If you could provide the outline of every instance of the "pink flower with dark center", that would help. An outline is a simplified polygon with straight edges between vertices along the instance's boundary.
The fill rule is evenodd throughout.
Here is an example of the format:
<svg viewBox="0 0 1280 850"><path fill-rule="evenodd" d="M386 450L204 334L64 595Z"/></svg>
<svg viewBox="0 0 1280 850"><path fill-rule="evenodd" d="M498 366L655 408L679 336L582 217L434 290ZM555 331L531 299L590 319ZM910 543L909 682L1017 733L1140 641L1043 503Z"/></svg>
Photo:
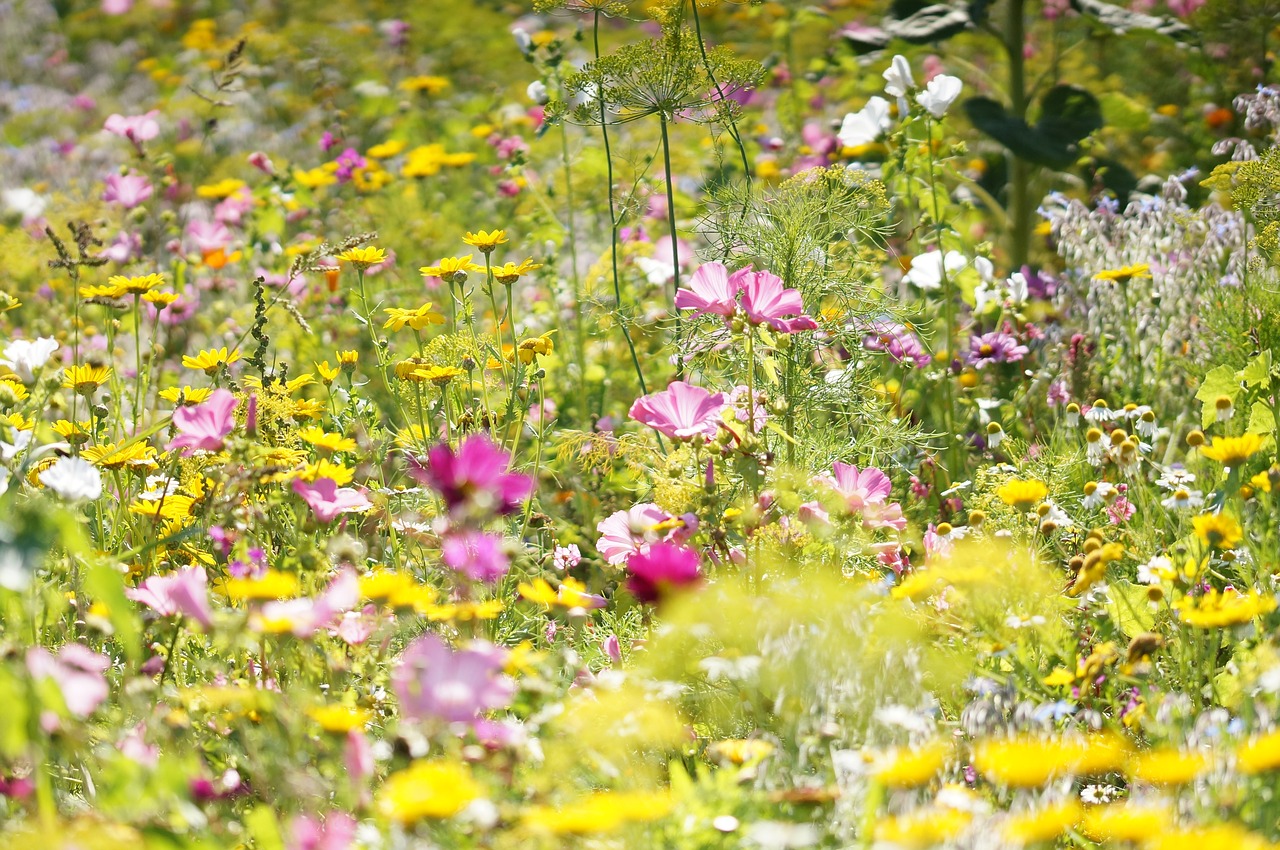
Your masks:
<svg viewBox="0 0 1280 850"><path fill-rule="evenodd" d="M354 488L339 488L334 480L329 478L317 478L312 484L296 478L292 486L295 493L302 497L319 521L329 523L342 514L365 511L372 507L370 500L360 491Z"/></svg>
<svg viewBox="0 0 1280 850"><path fill-rule="evenodd" d="M628 510L618 511L598 523L597 530L602 536L596 542L597 551L611 565L623 564L633 554L647 550L650 544L660 541L665 535L665 526L673 517L653 503L640 503Z"/></svg>
<svg viewBox="0 0 1280 850"><path fill-rule="evenodd" d="M107 176L104 182L106 187L102 196L102 200L109 203L117 203L127 209L131 209L143 203L152 196L153 188L148 179L144 176L131 173L126 175L112 174Z"/></svg>
<svg viewBox="0 0 1280 850"><path fill-rule="evenodd" d="M724 394L713 393L682 381L675 381L665 390L642 397L634 402L629 413L632 418L675 440L690 439L699 435L708 439L715 438L721 419L721 409L724 405Z"/></svg>
<svg viewBox="0 0 1280 850"><path fill-rule="evenodd" d="M971 337L967 360L973 366L980 369L991 363L1018 362L1029 352L1027 346L1019 344L1017 338L1011 334L999 331Z"/></svg>
<svg viewBox="0 0 1280 850"><path fill-rule="evenodd" d="M398 697L402 716L412 720L438 719L451 723L475 723L482 713L506 707L516 692L514 682L503 671L507 658L506 650L484 641L475 641L455 650L434 634L428 633L412 642L403 653L391 676L393 688Z"/></svg>
<svg viewBox="0 0 1280 850"><path fill-rule="evenodd" d="M430 449L424 466L417 458L409 457L409 474L418 481L431 487L440 493L451 512L470 508L481 514L495 513L504 514L512 512L531 495L535 485L532 477L509 471L509 454L493 444L486 435L475 433L463 438L456 452L445 442Z"/></svg>
<svg viewBox="0 0 1280 850"><path fill-rule="evenodd" d="M169 443L168 449L183 448L182 456L189 457L197 450L218 451L223 448L225 439L235 426L234 410L238 403L233 394L227 390L221 388L214 391L206 401L198 405L177 408L173 414L173 423L180 434Z"/></svg>
<svg viewBox="0 0 1280 850"><path fill-rule="evenodd" d="M104 123L104 130L108 132L129 140L141 151L143 142L156 138L159 134L159 127L156 117L160 114L159 110L152 110L142 115L126 116L118 114L111 114Z"/></svg>
<svg viewBox="0 0 1280 850"><path fill-rule="evenodd" d="M743 282L752 272L749 266L730 275L723 263L709 262L701 265L689 280L689 288L679 288L676 293L674 304L677 309L692 309L695 316L705 314L715 314L729 319L737 309L737 298L742 289Z"/></svg>
<svg viewBox="0 0 1280 850"><path fill-rule="evenodd" d="M780 333L793 333L806 330L815 330L817 326L813 319L803 314L803 305L800 293L796 289L784 288L782 279L767 271L750 273L743 281L741 305L748 321L753 325L766 324Z"/></svg>
<svg viewBox="0 0 1280 850"><path fill-rule="evenodd" d="M77 717L87 717L108 697L109 689L104 674L111 664L106 655L91 650L83 645L74 643L63 645L56 658L44 647L32 647L26 653L26 665L33 679L52 678L58 685L68 710Z"/></svg>
<svg viewBox="0 0 1280 850"><path fill-rule="evenodd" d="M871 351L883 351L895 362L922 368L928 365L931 359L916 335L902 324L878 322L872 324L863 340L864 348Z"/></svg>
<svg viewBox="0 0 1280 850"><path fill-rule="evenodd" d="M856 466L837 461L833 463L833 476L823 475L813 478L814 484L824 484L844 497L848 509L852 512L864 511L868 505L879 505L885 502L891 491L891 482L885 473L874 467L867 467L861 470Z"/></svg>
<svg viewBox="0 0 1280 850"><path fill-rule="evenodd" d="M492 584L506 575L510 565L509 557L503 548L503 537L478 531L468 530L446 534L442 542L442 559L447 566L466 575L472 580Z"/></svg>
<svg viewBox="0 0 1280 850"><path fill-rule="evenodd" d="M212 619L208 601L207 584L207 574L203 566L189 566L162 576L149 576L138 588L126 588L125 595L130 599L146 606L162 617L189 616L206 629L212 627Z"/></svg>
<svg viewBox="0 0 1280 850"><path fill-rule="evenodd" d="M675 544L663 542L654 544L645 552L635 554L627 562L626 569L631 574L626 586L639 601L651 603L661 601L677 589L689 587L700 582L702 577L699 568L700 557L696 551Z"/></svg>

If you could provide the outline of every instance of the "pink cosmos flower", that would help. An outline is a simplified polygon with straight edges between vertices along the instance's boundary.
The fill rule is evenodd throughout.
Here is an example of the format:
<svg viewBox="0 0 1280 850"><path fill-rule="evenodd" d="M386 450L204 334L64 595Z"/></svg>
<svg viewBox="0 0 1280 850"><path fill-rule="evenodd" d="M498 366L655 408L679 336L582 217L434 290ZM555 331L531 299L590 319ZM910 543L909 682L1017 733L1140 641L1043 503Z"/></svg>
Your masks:
<svg viewBox="0 0 1280 850"><path fill-rule="evenodd" d="M470 530L448 533L442 541L442 559L447 566L456 571L463 573L473 580L493 584L506 575L510 565L510 560L502 545L503 540L501 536Z"/></svg>
<svg viewBox="0 0 1280 850"><path fill-rule="evenodd" d="M339 488L334 480L329 478L317 478L312 484L296 478L292 485L295 493L302 497L311 508L317 519L326 523L345 513L362 512L372 507L372 503L362 492L354 488Z"/></svg>
<svg viewBox="0 0 1280 850"><path fill-rule="evenodd" d="M455 650L434 634L428 633L412 642L406 649L392 673L392 686L399 700L402 716L413 720L436 719L451 723L474 723L484 712L507 707L515 693L514 681L502 672L507 660L507 651L486 641L475 641Z"/></svg>
<svg viewBox="0 0 1280 850"><path fill-rule="evenodd" d="M899 503L895 502L886 504L869 504L863 510L863 527L870 530L882 528L891 528L898 531L904 530L907 522Z"/></svg>
<svg viewBox="0 0 1280 850"><path fill-rule="evenodd" d="M696 551L671 543L655 543L645 552L637 553L628 560L626 569L631 574L626 586L636 598L643 602L657 602L668 596L674 590L700 583L699 556Z"/></svg>
<svg viewBox="0 0 1280 850"><path fill-rule="evenodd" d="M204 566L190 566L163 576L149 576L138 588L126 588L125 596L150 608L162 617L189 616L206 629L212 627L212 619L208 601L206 572Z"/></svg>
<svg viewBox="0 0 1280 850"><path fill-rule="evenodd" d="M784 288L782 279L767 271L750 273L743 282L741 307L752 325L767 324L776 331L787 334L807 330L815 330L818 326L813 319L803 314L803 305L800 293L796 289Z"/></svg>
<svg viewBox="0 0 1280 850"><path fill-rule="evenodd" d="M640 503L628 510L618 511L597 524L597 530L602 535L596 542L597 551L611 566L625 563L632 554L646 550L650 545L662 539L663 535L656 530L658 526L669 521L671 516L653 503Z"/></svg>
<svg viewBox="0 0 1280 850"><path fill-rule="evenodd" d="M234 410L238 403L233 394L227 390L221 388L214 391L206 401L198 405L177 408L173 414L173 422L179 433L169 444L168 449L183 448L182 456L189 457L197 450L218 451L223 448L225 438L235 427Z"/></svg>
<svg viewBox="0 0 1280 850"><path fill-rule="evenodd" d="M83 718L89 716L108 697L109 689L104 674L111 664L106 655L91 650L80 644L65 644L59 651L56 658L44 647L32 647L27 652L25 661L30 674L34 679L53 678L60 689L67 708L73 715Z"/></svg>
<svg viewBox="0 0 1280 850"><path fill-rule="evenodd" d="M346 566L338 573L319 597L266 602L251 618L251 625L273 622L288 622L293 636L307 640L317 632L335 625L343 614L357 605L360 597L358 579L354 570Z"/></svg>
<svg viewBox="0 0 1280 850"><path fill-rule="evenodd" d="M211 222L199 220L193 220L187 225L186 232L187 237L195 248L202 253L210 253L226 249L231 245L233 238L231 233L225 225L218 221Z"/></svg>
<svg viewBox="0 0 1280 850"><path fill-rule="evenodd" d="M730 275L723 263L709 262L701 265L689 281L689 288L679 288L676 293L674 304L677 309L692 309L695 315L714 314L728 318L732 317L737 308L737 298L742 289L744 279L752 273L750 265Z"/></svg>
<svg viewBox="0 0 1280 850"><path fill-rule="evenodd" d="M156 117L160 114L159 110L152 110L144 114L132 116L124 116L117 113L109 116L104 123L104 130L108 132L129 140L140 150L143 142L153 139L159 135L159 127Z"/></svg>
<svg viewBox="0 0 1280 850"><path fill-rule="evenodd" d="M475 433L463 438L456 453L447 443L438 444L428 453L425 465L415 458L409 457L409 474L418 481L431 487L440 493L450 511L457 511L470 507L482 514L490 513L505 514L514 511L534 490L534 480L529 476L509 471L509 455L495 445L483 434Z"/></svg>
<svg viewBox="0 0 1280 850"><path fill-rule="evenodd" d="M700 435L708 439L714 438L721 420L720 412L725 403L723 393L712 393L702 388L680 381L675 381L665 390L642 397L633 403L629 415L634 419L657 430L662 434L676 440L688 439Z"/></svg>
<svg viewBox="0 0 1280 850"><path fill-rule="evenodd" d="M109 203L116 203L127 209L131 209L143 203L152 196L153 188L149 180L144 176L131 173L126 175L110 174L105 179L105 190L102 196L102 200Z"/></svg>
<svg viewBox="0 0 1280 850"><path fill-rule="evenodd" d="M349 814L342 812L332 812L322 820L316 816L300 815L294 817L290 825L291 841L287 846L288 850L348 850L355 838L357 823Z"/></svg>
<svg viewBox="0 0 1280 850"><path fill-rule="evenodd" d="M824 484L843 496L850 511L857 512L865 510L867 506L883 504L891 492L891 483L887 475L875 467L867 467L861 470L856 466L837 461L833 463L833 476L823 475L813 478L814 483Z"/></svg>

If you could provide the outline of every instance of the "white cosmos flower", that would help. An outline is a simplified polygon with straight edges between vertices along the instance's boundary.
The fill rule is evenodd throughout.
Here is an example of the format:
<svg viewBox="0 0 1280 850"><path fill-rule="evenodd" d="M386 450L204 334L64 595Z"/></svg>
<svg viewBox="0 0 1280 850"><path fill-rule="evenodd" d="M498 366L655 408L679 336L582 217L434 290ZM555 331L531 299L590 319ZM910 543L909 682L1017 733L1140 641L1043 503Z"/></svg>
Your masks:
<svg viewBox="0 0 1280 850"><path fill-rule="evenodd" d="M890 128L889 103L883 98L876 96L870 98L862 110L856 113L846 114L838 134L839 140L844 147L857 147L874 142Z"/></svg>
<svg viewBox="0 0 1280 850"><path fill-rule="evenodd" d="M911 266L905 277L908 282L922 289L929 290L940 288L944 267L948 274L960 271L968 264L963 254L956 251L949 251L944 254L939 251L932 251L912 258Z"/></svg>
<svg viewBox="0 0 1280 850"><path fill-rule="evenodd" d="M906 59L901 55L894 55L890 67L884 71L883 76L886 82L884 91L888 94L895 97L905 97L908 91L915 86L910 67Z"/></svg>
<svg viewBox="0 0 1280 850"><path fill-rule="evenodd" d="M1029 296L1029 285L1025 275L1021 272L1014 272L1009 277L1006 284L1010 301L1015 304L1020 304L1026 302Z"/></svg>
<svg viewBox="0 0 1280 850"><path fill-rule="evenodd" d="M936 118L942 118L950 106L959 95L962 89L962 83L960 79L951 75L940 74L931 79L923 91L917 94L916 101Z"/></svg>
<svg viewBox="0 0 1280 850"><path fill-rule="evenodd" d="M47 205L47 200L31 189L23 187L21 188L0 190L0 199L8 210L20 216L24 224L32 221L40 217Z"/></svg>
<svg viewBox="0 0 1280 850"><path fill-rule="evenodd" d="M40 337L35 340L14 340L5 347L0 363L8 367L26 384L35 382L35 373L44 366L51 356L59 347L59 343L53 338Z"/></svg>
<svg viewBox="0 0 1280 850"><path fill-rule="evenodd" d="M40 482L46 487L68 501L84 501L98 499L102 493L102 483L100 474L97 468L87 461L74 457L62 457L52 466L39 475Z"/></svg>

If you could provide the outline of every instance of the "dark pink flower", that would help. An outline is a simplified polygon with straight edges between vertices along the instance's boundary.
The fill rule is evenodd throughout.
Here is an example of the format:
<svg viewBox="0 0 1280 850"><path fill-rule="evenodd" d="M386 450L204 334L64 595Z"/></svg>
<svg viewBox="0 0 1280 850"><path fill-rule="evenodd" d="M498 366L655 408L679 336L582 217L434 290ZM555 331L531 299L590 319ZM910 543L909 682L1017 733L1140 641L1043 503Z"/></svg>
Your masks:
<svg viewBox="0 0 1280 850"><path fill-rule="evenodd" d="M207 574L203 566L189 566L162 576L149 576L138 588L129 588L124 592L128 598L150 608L162 617L189 616L206 629L212 626L212 621L207 592Z"/></svg>
<svg viewBox="0 0 1280 850"><path fill-rule="evenodd" d="M673 439L681 440L700 435L708 439L714 438L721 420L721 410L725 403L723 393L712 393L702 388L680 381L675 381L665 390L642 397L633 403L629 415L634 419Z"/></svg>
<svg viewBox="0 0 1280 850"><path fill-rule="evenodd" d="M628 559L626 568L630 575L627 586L633 595L642 602L657 602L668 596L674 590L691 586L700 582L702 577L699 568L700 557L696 551L671 543L652 544L647 551L635 554Z"/></svg>
<svg viewBox="0 0 1280 850"><path fill-rule="evenodd" d="M439 492L450 511L456 511L470 507L482 514L492 513L505 514L515 510L533 491L534 483L531 477L509 471L509 455L491 442L486 435L475 433L464 438L455 453L447 443L441 443L429 451L425 465L415 458L409 458L409 472L411 476Z"/></svg>
<svg viewBox="0 0 1280 850"><path fill-rule="evenodd" d="M87 717L108 697L109 689L104 674L111 662L106 655L91 650L83 645L73 643L65 645L60 649L56 658L44 647L31 647L26 653L26 665L31 676L36 679L51 678L59 685L67 709L77 717Z"/></svg>
<svg viewBox="0 0 1280 850"><path fill-rule="evenodd" d="M1020 344L1014 335L1000 331L971 336L967 359L970 365L980 369L991 363L1018 362L1029 352L1027 346Z"/></svg>
<svg viewBox="0 0 1280 850"><path fill-rule="evenodd" d="M471 723L479 719L481 713L506 707L514 695L515 687L511 678L503 673L508 652L485 641L475 641L457 650L453 649L438 636L428 633L412 642L406 649L392 673L392 686L399 700L402 716L412 720L437 719L447 722Z"/></svg>
<svg viewBox="0 0 1280 850"><path fill-rule="evenodd" d="M317 478L312 484L296 478L292 485L295 493L302 497L319 520L326 523L345 513L362 512L372 507L372 503L362 492L354 488L339 488L334 480L329 478Z"/></svg>
<svg viewBox="0 0 1280 850"><path fill-rule="evenodd" d="M238 403L233 394L227 390L221 388L214 391L206 401L198 405L177 408L173 414L173 423L180 434L169 443L168 449L183 448L182 456L189 457L197 450L218 451L223 448L225 438L233 429L235 424L234 411Z"/></svg>
<svg viewBox="0 0 1280 850"><path fill-rule="evenodd" d="M105 189L101 200L110 203L117 203L127 209L131 209L143 203L152 196L153 188L148 179L144 176L131 173L126 175L110 174L105 179Z"/></svg>
<svg viewBox="0 0 1280 850"><path fill-rule="evenodd" d="M737 308L737 301L744 279L752 273L749 266L730 275L723 263L709 262L700 266L689 281L689 288L679 288L676 293L674 304L677 309L692 309L695 316L709 313L731 318Z"/></svg>
<svg viewBox="0 0 1280 850"><path fill-rule="evenodd" d="M792 333L804 330L815 330L817 326L813 319L803 314L803 305L800 293L796 289L784 288L782 279L767 271L749 273L743 280L741 306L749 322L754 325L767 324L776 331L783 333Z"/></svg>
<svg viewBox="0 0 1280 850"><path fill-rule="evenodd" d="M510 559L503 547L503 537L478 531L467 530L448 533L442 541L442 559L447 566L466 575L472 580L492 584L506 575L510 565Z"/></svg>

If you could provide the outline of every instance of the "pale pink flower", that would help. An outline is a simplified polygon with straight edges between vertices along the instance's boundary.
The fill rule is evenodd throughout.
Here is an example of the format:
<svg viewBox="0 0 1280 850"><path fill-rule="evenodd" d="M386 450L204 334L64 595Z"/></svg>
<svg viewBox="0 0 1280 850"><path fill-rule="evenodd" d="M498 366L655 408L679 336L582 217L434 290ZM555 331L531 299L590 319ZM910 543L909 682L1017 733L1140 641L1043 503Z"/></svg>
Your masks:
<svg viewBox="0 0 1280 850"><path fill-rule="evenodd" d="M331 812L322 820L316 816L306 815L298 815L293 818L290 825L291 840L286 850L349 850L355 838L357 823L350 815L343 812Z"/></svg>
<svg viewBox="0 0 1280 850"><path fill-rule="evenodd" d="M104 182L106 187L102 196L102 200L109 203L116 203L127 209L131 209L143 203L152 196L153 188L149 180L144 176L131 173L125 175L111 174L106 177Z"/></svg>
<svg viewBox="0 0 1280 850"><path fill-rule="evenodd" d="M338 573L319 597L266 602L250 621L259 625L268 622L287 622L290 626L290 631L296 638L307 639L322 629L328 629L339 621L343 614L357 605L360 597L358 579L353 569L345 567Z"/></svg>
<svg viewBox="0 0 1280 850"><path fill-rule="evenodd" d="M506 707L514 696L515 686L511 678L503 673L508 653L504 649L484 641L475 641L455 650L435 634L427 633L414 641L407 647L391 675L393 689L399 699L402 717L415 720L434 718L449 722L474 723L483 712Z"/></svg>
<svg viewBox="0 0 1280 850"><path fill-rule="evenodd" d="M803 314L803 305L800 293L796 289L785 288L782 279L767 271L752 272L743 279L741 306L749 322L754 325L767 324L779 333L793 333L806 330L815 330L818 326L813 319Z"/></svg>
<svg viewBox="0 0 1280 850"><path fill-rule="evenodd" d="M709 262L701 265L689 280L689 288L679 288L676 293L674 304L677 309L692 309L695 316L705 314L716 314L730 319L737 308L737 298L745 278L752 273L749 266L730 275L726 267L720 262Z"/></svg>
<svg viewBox="0 0 1280 850"><path fill-rule="evenodd" d="M210 253L226 249L231 245L233 238L232 234L224 224L218 221L211 222L199 220L192 220L185 229L187 237L195 248L202 253Z"/></svg>
<svg viewBox="0 0 1280 850"><path fill-rule="evenodd" d="M130 599L151 608L160 617L189 616L206 629L212 626L212 618L208 602L206 569L202 566L189 566L162 576L149 576L138 588L126 588L125 595Z"/></svg>
<svg viewBox="0 0 1280 850"><path fill-rule="evenodd" d="M124 116L117 113L109 116L104 123L105 131L129 140L140 150L143 142L156 138L159 134L159 126L156 117L160 114L159 110L152 110L142 115Z"/></svg>
<svg viewBox="0 0 1280 850"><path fill-rule="evenodd" d="M225 438L235 427L234 410L238 403L233 394L227 390L221 388L214 391L206 401L197 405L176 408L172 416L174 425L180 434L169 443L168 449L183 448L182 456L189 457L197 450L218 451L223 448Z"/></svg>
<svg viewBox="0 0 1280 850"><path fill-rule="evenodd" d="M874 467L867 467L861 470L856 466L837 461L833 463L834 476L822 475L814 478L814 483L824 484L843 496L850 512L862 511L869 505L885 503L891 490L891 482L885 473Z"/></svg>
<svg viewBox="0 0 1280 850"><path fill-rule="evenodd" d="M52 678L60 689L67 708L73 715L83 718L89 716L108 697L109 689L104 674L111 664L106 655L91 650L80 644L65 644L59 651L56 658L44 647L31 647L26 653L26 665L33 679Z"/></svg>
<svg viewBox="0 0 1280 850"><path fill-rule="evenodd" d="M653 503L640 503L627 510L618 511L597 524L597 530L601 535L596 544L597 551L611 565L623 564L634 553L646 550L650 544L660 541L666 534L657 528L672 519L670 515Z"/></svg>
<svg viewBox="0 0 1280 850"><path fill-rule="evenodd" d="M360 491L354 488L339 488L334 480L329 478L317 478L312 484L296 478L292 486L295 493L301 496L321 522L330 522L340 515L355 512L362 512L372 507L372 502Z"/></svg>
<svg viewBox="0 0 1280 850"><path fill-rule="evenodd" d="M714 438L721 420L720 410L724 405L724 394L713 393L682 381L675 381L665 390L642 397L633 403L629 415L634 419L657 430L662 434L676 440L689 439L699 435L708 439Z"/></svg>

